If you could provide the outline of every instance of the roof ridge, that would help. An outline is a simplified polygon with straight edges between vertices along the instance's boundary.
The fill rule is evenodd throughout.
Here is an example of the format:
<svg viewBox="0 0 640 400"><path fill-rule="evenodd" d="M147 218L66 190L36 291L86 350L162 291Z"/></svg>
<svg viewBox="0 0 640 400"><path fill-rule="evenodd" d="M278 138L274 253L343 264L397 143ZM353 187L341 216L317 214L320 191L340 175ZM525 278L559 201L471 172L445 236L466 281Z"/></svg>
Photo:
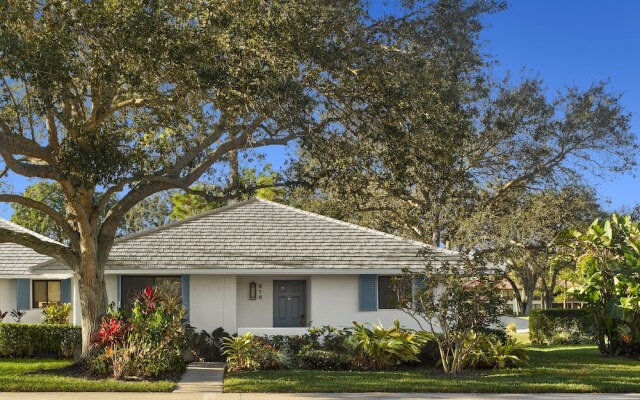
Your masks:
<svg viewBox="0 0 640 400"><path fill-rule="evenodd" d="M39 233L12 222L3 218L0 218L0 223L3 223L15 228L20 232L24 232L32 235L44 241L46 241L66 246L68 246L48 237ZM28 246L23 246L26 247Z"/></svg>
<svg viewBox="0 0 640 400"><path fill-rule="evenodd" d="M445 249L422 242L397 235L395 235L359 225L308 211L273 201L261 198L256 198L257 201L273 205L303 214L319 219L327 220L328 221L353 228L400 241L412 243L412 244L427 248L431 248L444 253L451 254L456 254L458 253L452 250Z"/></svg>

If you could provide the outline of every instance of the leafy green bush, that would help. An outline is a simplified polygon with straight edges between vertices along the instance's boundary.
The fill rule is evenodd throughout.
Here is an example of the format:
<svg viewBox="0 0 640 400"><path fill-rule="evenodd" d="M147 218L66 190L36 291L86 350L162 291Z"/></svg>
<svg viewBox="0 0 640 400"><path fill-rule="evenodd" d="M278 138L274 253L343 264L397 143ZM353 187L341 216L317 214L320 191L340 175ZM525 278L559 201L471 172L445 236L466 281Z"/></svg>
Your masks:
<svg viewBox="0 0 640 400"><path fill-rule="evenodd" d="M100 329L93 339L93 344L97 351L97 356L92 360L91 365L94 373L100 375L108 374L116 378L131 376L142 378L155 378L183 371L185 366L182 355L182 350L185 338L185 328L182 323L185 313L180 297L173 291L167 291L156 288L147 288L136 296L130 315L126 318L120 313L110 310L110 314L103 321Z"/></svg>
<svg viewBox="0 0 640 400"><path fill-rule="evenodd" d="M431 337L423 333L418 333L414 331L401 328L397 319L391 328L385 328L374 324L373 329L367 328L366 324L359 324L353 321L354 327L352 336L348 339L353 342L356 352L355 361L355 366L360 368L378 370L392 367L404 362L419 362L418 356L422 347Z"/></svg>
<svg viewBox="0 0 640 400"><path fill-rule="evenodd" d="M7 323L0 323L0 357L20 358L29 357L45 357L72 358L76 349L81 346L81 328L67 325Z"/></svg>
<svg viewBox="0 0 640 400"><path fill-rule="evenodd" d="M580 309L574 309L570 310L562 309L548 309L546 310L532 310L529 320L529 334L532 344L582 344L595 343L594 329L595 321L593 314L586 310Z"/></svg>
<svg viewBox="0 0 640 400"><path fill-rule="evenodd" d="M196 334L194 327L187 327L187 330L185 342L185 349L192 352L196 360L203 361L214 361L221 362L227 360L223 353L224 339L232 336L221 327L217 328L210 334L203 330Z"/></svg>
<svg viewBox="0 0 640 400"><path fill-rule="evenodd" d="M291 354L284 351L279 351L263 338L256 337L251 333L247 333L237 337L228 337L224 339L224 349L223 354L227 356L227 365L230 371L257 370L263 370L292 368L295 364Z"/></svg>
<svg viewBox="0 0 640 400"><path fill-rule="evenodd" d="M328 350L314 349L307 348L302 350L300 354L300 367L304 369L317 370L345 370L350 368L353 362L353 357L349 354L342 353Z"/></svg>
<svg viewBox="0 0 640 400"><path fill-rule="evenodd" d="M71 312L71 304L66 303L64 304L50 304L44 309L42 313L44 317L43 320L43 324L49 324L68 325Z"/></svg>
<svg viewBox="0 0 640 400"><path fill-rule="evenodd" d="M509 367L516 367L528 360L525 348L525 345L512 338L507 338L504 342L497 336L484 333L477 333L472 340L467 343L470 349L468 358L465 363L464 369L485 369L490 368L503 369Z"/></svg>

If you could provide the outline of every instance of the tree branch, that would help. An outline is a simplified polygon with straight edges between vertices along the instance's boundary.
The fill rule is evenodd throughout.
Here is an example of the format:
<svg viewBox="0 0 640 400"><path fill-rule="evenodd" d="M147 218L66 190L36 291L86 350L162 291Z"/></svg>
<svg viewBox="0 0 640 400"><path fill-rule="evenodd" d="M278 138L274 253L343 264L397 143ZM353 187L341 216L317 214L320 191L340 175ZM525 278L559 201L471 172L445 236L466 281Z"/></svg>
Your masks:
<svg viewBox="0 0 640 400"><path fill-rule="evenodd" d="M32 249L40 254L51 257L63 263L71 268L75 273L78 270L79 260L78 256L68 247L51 240L51 241L41 239L31 234L19 232L3 228L0 228L0 243L13 243L27 247Z"/></svg>
<svg viewBox="0 0 640 400"><path fill-rule="evenodd" d="M60 227L72 242L72 243L77 241L77 234L61 214L51 207L43 203L23 196L11 194L0 194L0 202L21 204L32 209L42 212L54 220Z"/></svg>

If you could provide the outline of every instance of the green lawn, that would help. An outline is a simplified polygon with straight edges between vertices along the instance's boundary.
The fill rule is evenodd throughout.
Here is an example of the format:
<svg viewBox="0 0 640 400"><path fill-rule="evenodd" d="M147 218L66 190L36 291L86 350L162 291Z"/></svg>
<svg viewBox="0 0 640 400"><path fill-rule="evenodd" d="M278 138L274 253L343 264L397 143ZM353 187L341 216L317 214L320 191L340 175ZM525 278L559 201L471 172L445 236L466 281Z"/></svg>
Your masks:
<svg viewBox="0 0 640 400"><path fill-rule="evenodd" d="M103 379L99 380L59 375L45 370L59 369L70 365L70 361L31 359L18 360L12 359L0 359L0 392L22 391L31 392L54 391L64 391L68 392L89 391L99 392L114 391L137 392L162 392L171 391L176 384L170 381L140 382L134 382L118 381L110 379Z"/></svg>
<svg viewBox="0 0 640 400"><path fill-rule="evenodd" d="M533 347L529 349L530 361L526 367L518 369L480 371L453 378L444 376L437 370L418 369L381 372L268 371L249 372L228 374L225 380L225 392L368 392L372 391L391 392L494 392L517 393L562 392L640 392L640 361L621 358L605 358L600 356L594 346L556 346L554 347Z"/></svg>

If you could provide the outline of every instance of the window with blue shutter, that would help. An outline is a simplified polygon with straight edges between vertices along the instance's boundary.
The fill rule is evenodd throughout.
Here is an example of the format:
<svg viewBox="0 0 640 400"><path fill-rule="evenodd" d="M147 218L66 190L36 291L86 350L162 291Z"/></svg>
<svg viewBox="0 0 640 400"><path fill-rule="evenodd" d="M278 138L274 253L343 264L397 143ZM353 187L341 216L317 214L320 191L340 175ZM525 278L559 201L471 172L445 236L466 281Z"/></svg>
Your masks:
<svg viewBox="0 0 640 400"><path fill-rule="evenodd" d="M16 279L16 308L19 310L27 310L31 309L31 283L30 279Z"/></svg>
<svg viewBox="0 0 640 400"><path fill-rule="evenodd" d="M61 281L61 303L71 303L72 301L72 288L71 279L69 278L70 279L65 279Z"/></svg>
<svg viewBox="0 0 640 400"><path fill-rule="evenodd" d="M187 324L190 320L190 316L189 314L190 308L190 275L182 275L181 280L181 285L182 299L183 305L186 311L185 320L186 318Z"/></svg>
<svg viewBox="0 0 640 400"><path fill-rule="evenodd" d="M377 283L378 279L377 275L373 274L363 274L359 276L359 311L377 311Z"/></svg>

